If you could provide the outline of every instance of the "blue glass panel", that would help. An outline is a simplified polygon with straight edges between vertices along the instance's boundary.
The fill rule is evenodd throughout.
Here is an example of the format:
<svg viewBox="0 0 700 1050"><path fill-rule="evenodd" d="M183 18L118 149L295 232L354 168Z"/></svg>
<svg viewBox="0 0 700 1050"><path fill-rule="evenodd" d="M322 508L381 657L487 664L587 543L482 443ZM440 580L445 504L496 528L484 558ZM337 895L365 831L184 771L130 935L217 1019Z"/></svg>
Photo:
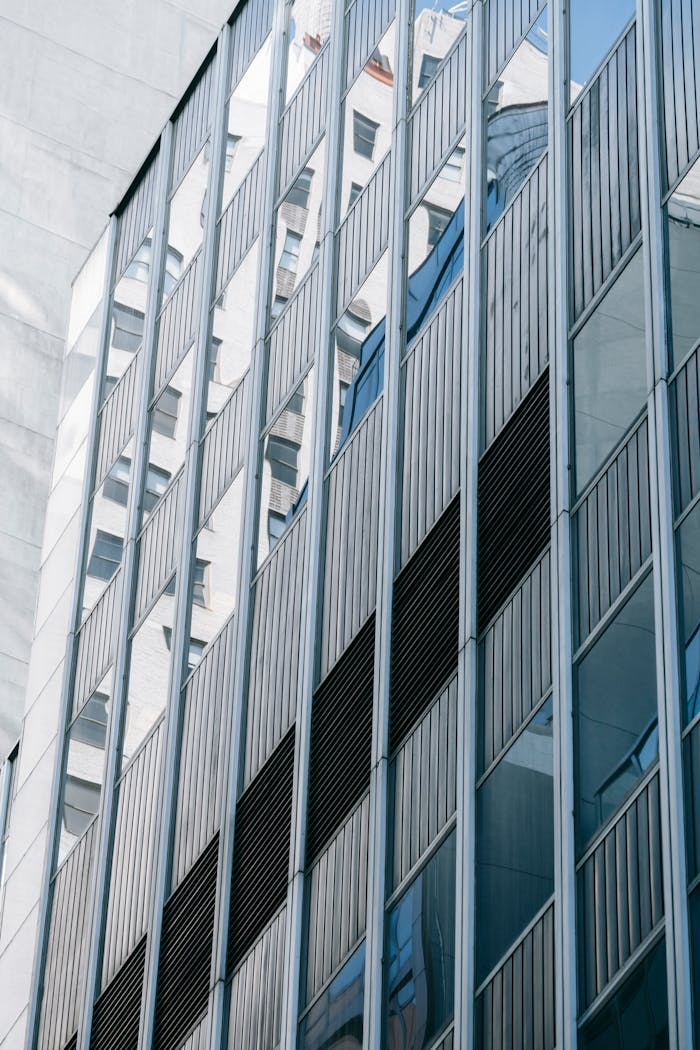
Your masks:
<svg viewBox="0 0 700 1050"><path fill-rule="evenodd" d="M669 1045L668 1036L667 992L665 955L665 943L662 939L620 988L611 1001L607 1003L601 1012L579 1035L579 1050L667 1050Z"/></svg>
<svg viewBox="0 0 700 1050"><path fill-rule="evenodd" d="M313 1005L300 1023L299 1050L358 1050L362 1047L363 1023L365 946L363 942Z"/></svg>

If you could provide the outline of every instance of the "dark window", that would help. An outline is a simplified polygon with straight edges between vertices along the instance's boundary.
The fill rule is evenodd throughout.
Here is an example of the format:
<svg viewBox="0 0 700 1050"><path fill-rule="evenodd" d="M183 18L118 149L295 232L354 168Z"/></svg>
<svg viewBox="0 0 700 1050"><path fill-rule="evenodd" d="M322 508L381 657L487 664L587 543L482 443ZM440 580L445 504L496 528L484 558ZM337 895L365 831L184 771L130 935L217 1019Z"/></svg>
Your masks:
<svg viewBox="0 0 700 1050"><path fill-rule="evenodd" d="M107 704L110 698L106 693L95 692L82 709L71 731L71 740L81 742L97 748L104 749L106 744L106 738L108 721Z"/></svg>
<svg viewBox="0 0 700 1050"><path fill-rule="evenodd" d="M428 54L424 54L422 58L418 80L418 88L423 89L432 79L436 72L440 64L441 59L437 57Z"/></svg>
<svg viewBox="0 0 700 1050"><path fill-rule="evenodd" d="M286 524L286 516L271 510L268 513L268 538L270 551L277 543L285 530Z"/></svg>
<svg viewBox="0 0 700 1050"><path fill-rule="evenodd" d="M160 396L153 410L153 416L152 423L154 431L169 438L174 438L177 424L181 392L168 385Z"/></svg>
<svg viewBox="0 0 700 1050"><path fill-rule="evenodd" d="M349 385L343 381L339 381L339 401L337 425L338 427L342 427L343 423L345 407Z"/></svg>
<svg viewBox="0 0 700 1050"><path fill-rule="evenodd" d="M150 464L148 464L147 473L143 504L145 512L150 513L164 493L167 489L171 476L168 471Z"/></svg>
<svg viewBox="0 0 700 1050"><path fill-rule="evenodd" d="M349 198L348 203L348 209L350 209L359 196L362 191L363 187L359 184L355 182L352 182L351 185Z"/></svg>
<svg viewBox="0 0 700 1050"><path fill-rule="evenodd" d="M694 1023L696 1033L700 1032L700 887L696 887L689 899L691 964Z"/></svg>
<svg viewBox="0 0 700 1050"><path fill-rule="evenodd" d="M422 1050L433 1045L435 1038L450 1022L454 1009L456 839L454 831L441 846L387 916L386 973L386 1002L387 1046L400 1050Z"/></svg>
<svg viewBox="0 0 700 1050"><path fill-rule="evenodd" d="M353 113L353 127L354 151L372 161L375 146L376 134L379 124L356 110Z"/></svg>
<svg viewBox="0 0 700 1050"><path fill-rule="evenodd" d="M285 203L298 206L308 210L308 205L312 181L314 172L309 168L305 168L298 177L292 187L285 199Z"/></svg>
<svg viewBox="0 0 700 1050"><path fill-rule="evenodd" d="M87 569L87 575L108 581L112 579L120 566L122 554L122 538L97 529L96 535Z"/></svg>
<svg viewBox="0 0 700 1050"><path fill-rule="evenodd" d="M267 442L266 457L270 464L272 478L292 487L296 486L298 475L298 455L299 447L296 443L275 435L270 435Z"/></svg>
<svg viewBox="0 0 700 1050"><path fill-rule="evenodd" d="M219 382L219 377L220 350L222 343L222 339L212 336L209 348L209 352L207 362L207 382Z"/></svg>
<svg viewBox="0 0 700 1050"><path fill-rule="evenodd" d="M131 460L127 457L121 456L111 469L104 483L103 490L104 497L123 506L127 505L131 465Z"/></svg>
<svg viewBox="0 0 700 1050"><path fill-rule="evenodd" d="M551 895L554 887L554 833L552 703L549 699L517 738L479 789L477 795L477 904L477 983L482 982Z"/></svg>
<svg viewBox="0 0 700 1050"><path fill-rule="evenodd" d="M197 558L194 567L193 590L192 599L193 603L203 607L207 607L206 595L207 591L208 571L210 562Z"/></svg>
<svg viewBox="0 0 700 1050"><path fill-rule="evenodd" d="M626 268L573 341L575 436L575 474L577 491L581 491L616 445L620 442L645 403L647 387L644 313L640 306L644 299L642 256L641 250Z"/></svg>
<svg viewBox="0 0 700 1050"><path fill-rule="evenodd" d="M304 385L302 384L290 397L285 407L285 411L290 411L303 416L304 406Z"/></svg>
<svg viewBox="0 0 700 1050"><path fill-rule="evenodd" d="M79 778L71 774L66 774L64 793L63 822L69 834L79 836L85 831L94 816L98 812L100 796L100 784Z"/></svg>
<svg viewBox="0 0 700 1050"><path fill-rule="evenodd" d="M207 644L202 640L191 637L190 640L188 654L188 673L192 671L200 661ZM168 651L171 651L172 637L172 629L167 626L163 626L163 633Z"/></svg>
<svg viewBox="0 0 700 1050"><path fill-rule="evenodd" d="M650 574L627 602L591 649L574 670L575 693L577 838L580 853L596 832L620 806L655 760L658 752L653 580Z"/></svg>
<svg viewBox="0 0 700 1050"><path fill-rule="evenodd" d="M596 1018L583 1029L579 1036L579 1047L583 1050L667 1050L669 1045L668 1036L667 989L665 957L665 943L663 938L636 968Z"/></svg>
<svg viewBox="0 0 700 1050"><path fill-rule="evenodd" d="M300 234L287 229L283 250L279 262L280 267L293 273L297 271L301 242L302 238Z"/></svg>
<svg viewBox="0 0 700 1050"><path fill-rule="evenodd" d="M333 979L300 1022L299 1049L304 1050L361 1050L363 1043L364 970L365 958L365 946L364 941Z"/></svg>
<svg viewBox="0 0 700 1050"><path fill-rule="evenodd" d="M428 204L425 205L429 218L428 237L428 246L432 247L438 242L449 222L453 213L448 210Z"/></svg>
<svg viewBox="0 0 700 1050"><path fill-rule="evenodd" d="M139 310L126 305L114 302L112 315L113 327L111 343L114 348L133 353L137 351L142 342L144 323L144 314Z"/></svg>

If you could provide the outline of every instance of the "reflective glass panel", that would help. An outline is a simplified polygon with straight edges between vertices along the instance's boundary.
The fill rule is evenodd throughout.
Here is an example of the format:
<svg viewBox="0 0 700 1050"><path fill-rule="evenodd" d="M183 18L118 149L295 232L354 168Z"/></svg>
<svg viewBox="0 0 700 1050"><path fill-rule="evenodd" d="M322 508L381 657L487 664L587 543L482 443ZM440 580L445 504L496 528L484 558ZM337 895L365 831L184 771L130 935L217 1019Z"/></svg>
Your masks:
<svg viewBox="0 0 700 1050"><path fill-rule="evenodd" d="M187 268L202 242L206 210L206 200L209 164L210 143L206 142L172 196L169 211L163 295L164 301L172 291L175 283Z"/></svg>
<svg viewBox="0 0 700 1050"><path fill-rule="evenodd" d="M150 412L149 456L145 492L142 509L142 526L149 517L157 502L150 497L148 489L156 493L156 478L173 480L184 463L188 433L194 360L194 349L192 347L175 373L159 396ZM161 486L161 495L167 486Z"/></svg>
<svg viewBox="0 0 700 1050"><path fill-rule="evenodd" d="M406 344L416 336L463 268L464 242L464 182L463 171L465 148L463 138L446 162L411 215L408 225L408 282L406 292Z"/></svg>
<svg viewBox="0 0 700 1050"><path fill-rule="evenodd" d="M244 487L244 474L242 470L197 535L194 545L194 563L191 602L190 635L206 644L211 642L233 611L236 601L240 545L241 516Z"/></svg>
<svg viewBox="0 0 700 1050"><path fill-rule="evenodd" d="M211 328L207 368L207 388L206 411L209 420L219 412L249 367L254 339L256 298L258 277L259 238L243 261L226 288L221 292L212 309Z"/></svg>
<svg viewBox="0 0 700 1050"><path fill-rule="evenodd" d="M67 754L59 848L59 863L63 860L72 846L82 835L98 811L103 777L108 724L111 708L112 681L113 675L111 669L96 690L83 706L68 731Z"/></svg>
<svg viewBox="0 0 700 1050"><path fill-rule="evenodd" d="M665 943L663 938L636 968L596 1018L589 1023L579 1034L579 1047L583 1050L669 1050Z"/></svg>
<svg viewBox="0 0 700 1050"><path fill-rule="evenodd" d="M313 368L288 400L284 408L269 428L263 440L263 458L261 468L261 484L258 565L276 545L279 539L305 501L310 459L313 416Z"/></svg>
<svg viewBox="0 0 700 1050"><path fill-rule="evenodd" d="M124 735L122 769L135 753L153 725L164 710L167 700L170 666L170 656L175 600L175 577L167 587L133 637L131 644L126 720Z"/></svg>
<svg viewBox="0 0 700 1050"><path fill-rule="evenodd" d="M641 251L636 254L573 341L575 457L575 483L577 492L581 491L615 446L620 442L645 403L647 390L642 257Z"/></svg>
<svg viewBox="0 0 700 1050"><path fill-rule="evenodd" d="M83 617L92 609L106 587L118 570L121 564L127 525L127 504L129 491L130 473L134 443L133 438L111 469L103 483L92 498L90 506L90 531L87 552L87 559L82 601Z"/></svg>
<svg viewBox="0 0 700 1050"><path fill-rule="evenodd" d="M635 12L634 0L571 0L568 6L569 16L569 56L570 102L574 100L596 71Z"/></svg>
<svg viewBox="0 0 700 1050"><path fill-rule="evenodd" d="M413 0L412 9L413 38L412 47L411 95L409 100L416 102L423 91L431 82L442 60L451 48L463 28L469 5L463 2L452 3L447 0Z"/></svg>
<svg viewBox="0 0 700 1050"><path fill-rule="evenodd" d="M700 337L700 297L697 292L700 285L700 162L696 162L669 199L666 210L667 217L669 302L668 304L669 348L672 365L678 365Z"/></svg>
<svg viewBox="0 0 700 1050"><path fill-rule="evenodd" d="M391 145L392 114L395 54L395 21L389 28L348 92L343 105L343 133L340 164L340 192L338 202L338 219L341 220L360 191L368 182Z"/></svg>
<svg viewBox="0 0 700 1050"><path fill-rule="evenodd" d="M335 349L331 412L330 449L331 458L339 451L380 393L383 386L384 348L388 285L388 256L385 252L335 327L334 334Z"/></svg>
<svg viewBox="0 0 700 1050"><path fill-rule="evenodd" d="M268 36L231 95L228 105L226 152L224 167L221 213L226 207L264 146L266 133L271 53L271 37Z"/></svg>
<svg viewBox="0 0 700 1050"><path fill-rule="evenodd" d="M689 900L691 967L694 1023L696 1033L700 1031L700 888L696 888L690 896Z"/></svg>
<svg viewBox="0 0 700 1050"><path fill-rule="evenodd" d="M657 758L658 748L653 581L650 574L623 607L593 647L574 669L577 826L577 837L580 853L596 832L621 805Z"/></svg>
<svg viewBox="0 0 700 1050"><path fill-rule="evenodd" d="M486 141L485 230L490 229L534 168L547 147L548 137L548 16L546 7L492 87L484 102L484 119L486 127Z"/></svg>
<svg viewBox="0 0 700 1050"><path fill-rule="evenodd" d="M302 81L330 34L332 9L331 4L325 0L318 2L311 0L297 0L291 7L288 26L288 47L286 89L286 101L288 101Z"/></svg>
<svg viewBox="0 0 700 1050"><path fill-rule="evenodd" d="M300 174L277 211L274 263L273 300L276 304L271 311L273 320L282 309L311 267L318 255L321 231L321 218L325 165L325 140L323 140Z"/></svg>
<svg viewBox="0 0 700 1050"><path fill-rule="evenodd" d="M684 520L677 532L678 556L679 562L682 604L682 633L685 657L684 708L684 718L686 723L691 721L700 710L700 504Z"/></svg>
<svg viewBox="0 0 700 1050"><path fill-rule="evenodd" d="M365 946L364 941L334 978L301 1021L299 1033L299 1050L361 1050L363 1043L364 970L365 958Z"/></svg>
<svg viewBox="0 0 700 1050"><path fill-rule="evenodd" d="M481 983L552 894L554 886L554 837L552 703L549 699L507 751L479 789L477 795L477 872L476 876L477 956L477 984Z"/></svg>
<svg viewBox="0 0 700 1050"><path fill-rule="evenodd" d="M106 375L102 396L105 400L120 377L130 365L143 340L144 325L148 287L151 270L152 230L139 248L113 292L110 310Z"/></svg>
<svg viewBox="0 0 700 1050"><path fill-rule="evenodd" d="M454 1006L456 838L454 831L439 848L407 890L388 913L385 956L386 1045L393 1050L420 1050L432 1046L434 1039L452 1018Z"/></svg>

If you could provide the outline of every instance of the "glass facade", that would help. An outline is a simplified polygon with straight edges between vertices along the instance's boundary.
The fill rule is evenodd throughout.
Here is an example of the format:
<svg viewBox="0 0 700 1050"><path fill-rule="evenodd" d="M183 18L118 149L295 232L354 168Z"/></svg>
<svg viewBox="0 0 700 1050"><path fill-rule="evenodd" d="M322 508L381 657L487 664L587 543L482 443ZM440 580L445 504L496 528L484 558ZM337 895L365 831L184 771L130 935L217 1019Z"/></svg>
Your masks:
<svg viewBox="0 0 700 1050"><path fill-rule="evenodd" d="M681 42L700 38L700 6L674 4L640 25L629 3L416 3L249 0L237 7L113 219L74 298L37 616L36 660L68 642L65 671L48 683L59 741L27 1046L34 1050L121 1046L287 1050L531 1050L687 1050L697 1041L700 730L700 509L700 318L695 305L694 182L698 157L694 51ZM653 75L660 120L638 117Z"/></svg>

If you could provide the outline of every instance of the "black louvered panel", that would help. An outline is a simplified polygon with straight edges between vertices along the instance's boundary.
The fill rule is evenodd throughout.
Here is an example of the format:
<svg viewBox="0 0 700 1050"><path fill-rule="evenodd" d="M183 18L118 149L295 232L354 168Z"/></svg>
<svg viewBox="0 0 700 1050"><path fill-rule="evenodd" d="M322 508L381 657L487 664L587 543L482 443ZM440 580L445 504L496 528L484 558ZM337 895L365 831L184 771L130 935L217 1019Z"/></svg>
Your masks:
<svg viewBox="0 0 700 1050"><path fill-rule="evenodd" d="M164 907L156 1007L156 1027L154 1043L155 1050L177 1050L190 1030L206 1010L209 990L215 907L219 837L218 832Z"/></svg>
<svg viewBox="0 0 700 1050"><path fill-rule="evenodd" d="M390 719L390 749L392 753L431 704L457 666L459 609L459 495L453 500L398 576L394 584L392 638Z"/></svg>
<svg viewBox="0 0 700 1050"><path fill-rule="evenodd" d="M96 1001L94 1009L90 1043L91 1050L136 1050L138 1041L146 945L145 935L123 965Z"/></svg>
<svg viewBox="0 0 700 1050"><path fill-rule="evenodd" d="M243 958L286 899L288 879L293 786L295 729L292 727L238 801L235 826L231 913L228 948L228 971L232 971Z"/></svg>
<svg viewBox="0 0 700 1050"><path fill-rule="evenodd" d="M323 850L335 832L362 797L370 783L374 665L375 616L373 613L348 648L318 688L313 696L307 830L306 863L308 867Z"/></svg>
<svg viewBox="0 0 700 1050"><path fill-rule="evenodd" d="M483 456L479 465L478 494L478 610L479 632L483 630L549 543L550 537L549 384L549 372L547 368L509 422Z"/></svg>
<svg viewBox="0 0 700 1050"><path fill-rule="evenodd" d="M64 1050L77 1050L77 1032L69 1041L65 1046Z"/></svg>

